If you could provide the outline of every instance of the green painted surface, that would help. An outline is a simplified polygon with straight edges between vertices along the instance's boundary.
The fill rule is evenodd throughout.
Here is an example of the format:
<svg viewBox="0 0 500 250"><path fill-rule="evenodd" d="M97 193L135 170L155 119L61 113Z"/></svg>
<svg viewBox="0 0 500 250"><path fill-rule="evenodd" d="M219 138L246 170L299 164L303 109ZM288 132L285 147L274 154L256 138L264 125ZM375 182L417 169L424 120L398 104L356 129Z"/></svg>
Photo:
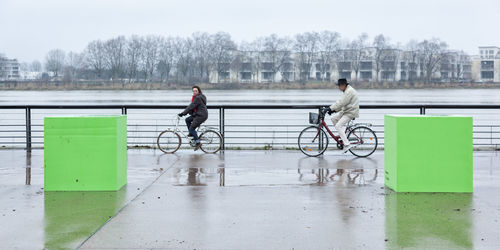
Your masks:
<svg viewBox="0 0 500 250"><path fill-rule="evenodd" d="M74 249L106 222L111 219L124 204L126 199L126 187L118 191L98 192L46 192L44 195L44 237L45 241L44 245L45 249Z"/></svg>
<svg viewBox="0 0 500 250"><path fill-rule="evenodd" d="M473 125L472 117L446 116L401 116L385 115L385 185L398 192L473 192L473 163L472 159L473 149L472 125Z"/></svg>
<svg viewBox="0 0 500 250"><path fill-rule="evenodd" d="M385 229L386 245L387 249L473 249L473 239L471 231L473 231L473 207L472 203L473 199L473 195L468 193L397 193L389 191L385 197Z"/></svg>
<svg viewBox="0 0 500 250"><path fill-rule="evenodd" d="M47 117L44 121L44 191L107 191L118 190L126 184L127 178L126 116L104 116L100 117Z"/></svg>

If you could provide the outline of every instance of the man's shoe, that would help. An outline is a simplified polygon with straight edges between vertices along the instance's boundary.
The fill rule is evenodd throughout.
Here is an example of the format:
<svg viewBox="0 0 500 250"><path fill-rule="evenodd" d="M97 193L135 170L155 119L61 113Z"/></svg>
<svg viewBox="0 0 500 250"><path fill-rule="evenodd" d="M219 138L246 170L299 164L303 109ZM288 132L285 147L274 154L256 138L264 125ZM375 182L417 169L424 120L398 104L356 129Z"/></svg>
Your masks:
<svg viewBox="0 0 500 250"><path fill-rule="evenodd" d="M344 146L343 151L344 154L348 152L348 151L354 147L353 145L346 145L348 146Z"/></svg>
<svg viewBox="0 0 500 250"><path fill-rule="evenodd" d="M199 142L197 143L196 144L194 150L195 151L196 151L201 147L201 143Z"/></svg>

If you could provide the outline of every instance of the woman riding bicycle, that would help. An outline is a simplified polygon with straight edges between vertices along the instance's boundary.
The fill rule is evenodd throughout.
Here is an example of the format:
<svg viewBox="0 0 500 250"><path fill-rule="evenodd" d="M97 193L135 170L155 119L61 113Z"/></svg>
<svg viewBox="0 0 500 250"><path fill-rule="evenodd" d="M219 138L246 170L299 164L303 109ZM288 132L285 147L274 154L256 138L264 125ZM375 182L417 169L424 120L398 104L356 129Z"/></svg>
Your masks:
<svg viewBox="0 0 500 250"><path fill-rule="evenodd" d="M179 118L188 114L191 115L185 119L189 132L188 136L192 136L196 144L194 149L195 151L199 149L201 145L196 129L204 122L208 119L208 113L206 104L207 100L205 96L202 93L201 88L197 86L193 86L192 89L193 94L192 98L191 103L184 111L178 114Z"/></svg>

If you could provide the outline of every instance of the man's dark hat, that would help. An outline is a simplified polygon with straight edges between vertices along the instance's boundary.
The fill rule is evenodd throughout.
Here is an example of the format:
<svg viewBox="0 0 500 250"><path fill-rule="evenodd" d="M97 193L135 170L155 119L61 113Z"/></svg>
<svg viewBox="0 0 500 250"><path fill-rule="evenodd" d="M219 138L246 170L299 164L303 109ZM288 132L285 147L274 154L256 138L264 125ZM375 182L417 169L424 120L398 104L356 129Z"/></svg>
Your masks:
<svg viewBox="0 0 500 250"><path fill-rule="evenodd" d="M341 84L345 85L348 85L348 83L346 79L345 78L342 78L338 79L338 80L336 84L338 86L339 85L343 85Z"/></svg>

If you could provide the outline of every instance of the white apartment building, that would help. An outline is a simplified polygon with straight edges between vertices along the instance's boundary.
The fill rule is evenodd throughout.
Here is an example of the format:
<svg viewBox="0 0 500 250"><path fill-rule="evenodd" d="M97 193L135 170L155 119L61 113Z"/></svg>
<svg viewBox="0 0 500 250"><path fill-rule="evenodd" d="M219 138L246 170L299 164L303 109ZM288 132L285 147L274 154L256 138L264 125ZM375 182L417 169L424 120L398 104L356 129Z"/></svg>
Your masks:
<svg viewBox="0 0 500 250"><path fill-rule="evenodd" d="M20 78L20 65L17 60L18 59L9 59L4 57L0 57L0 81L13 80L19 80Z"/></svg>
<svg viewBox="0 0 500 250"><path fill-rule="evenodd" d="M339 78L345 78L351 81L355 80L369 82L419 81L424 75L423 68L416 53L397 49L389 49L378 51L374 48L367 48L360 53L350 50L341 50L333 57L329 59L317 60L321 58L321 52L313 56L316 60L304 60L304 56L297 53L279 52L234 51L234 61L221 63L216 70L212 70L209 79L211 83L257 83L280 82L321 81L333 81ZM472 81L472 64L471 57L460 51L448 51L443 56L440 64L432 77L435 80L446 82L453 81Z"/></svg>
<svg viewBox="0 0 500 250"><path fill-rule="evenodd" d="M480 82L500 82L500 48L495 46L479 46L479 54L474 57L472 61L472 77L473 81Z"/></svg>

